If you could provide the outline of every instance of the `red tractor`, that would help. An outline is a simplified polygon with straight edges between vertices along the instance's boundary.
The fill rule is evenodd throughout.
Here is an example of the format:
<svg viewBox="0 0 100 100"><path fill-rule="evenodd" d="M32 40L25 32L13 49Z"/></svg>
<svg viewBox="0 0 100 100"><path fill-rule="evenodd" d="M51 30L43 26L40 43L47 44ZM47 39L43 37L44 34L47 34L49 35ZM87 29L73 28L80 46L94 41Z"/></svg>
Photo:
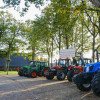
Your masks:
<svg viewBox="0 0 100 100"><path fill-rule="evenodd" d="M67 74L69 66L70 67L72 67L71 63L71 59L69 58L65 58L67 59L59 59L58 61L58 65L51 67L46 73L46 78L49 80L51 80L55 77L53 76L57 76L57 79L60 80L64 80Z"/></svg>
<svg viewBox="0 0 100 100"><path fill-rule="evenodd" d="M67 75L67 79L70 81L72 81L72 77L76 74L83 72L83 67L88 64L92 63L92 59L86 58L79 58L78 60L78 64L75 66L74 64L73 67L69 67Z"/></svg>

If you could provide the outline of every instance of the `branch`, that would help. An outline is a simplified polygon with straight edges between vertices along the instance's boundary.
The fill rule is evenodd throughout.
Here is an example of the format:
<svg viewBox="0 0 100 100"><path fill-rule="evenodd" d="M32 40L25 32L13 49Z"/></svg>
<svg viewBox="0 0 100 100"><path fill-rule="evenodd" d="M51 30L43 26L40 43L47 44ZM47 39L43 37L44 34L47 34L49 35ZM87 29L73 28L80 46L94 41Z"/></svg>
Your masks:
<svg viewBox="0 0 100 100"><path fill-rule="evenodd" d="M91 2L96 6L100 8L100 0L90 0L90 2Z"/></svg>
<svg viewBox="0 0 100 100"><path fill-rule="evenodd" d="M55 37L54 41L57 47L59 48L59 45L57 44L59 42L56 36L56 35L55 33ZM57 43L56 42L57 39ZM55 41L55 39L56 39L56 40Z"/></svg>
<svg viewBox="0 0 100 100"><path fill-rule="evenodd" d="M85 11L85 12L89 18L92 24L98 28L99 31L99 27L95 24L93 23L91 18L89 14L88 14L86 10Z"/></svg>
<svg viewBox="0 0 100 100"><path fill-rule="evenodd" d="M77 52L81 46L81 45L80 43L76 51L77 54Z"/></svg>
<svg viewBox="0 0 100 100"><path fill-rule="evenodd" d="M100 10L91 8L86 8L86 10L95 11L100 12Z"/></svg>
<svg viewBox="0 0 100 100"><path fill-rule="evenodd" d="M98 49L100 46L100 44L99 44L96 49Z"/></svg>
<svg viewBox="0 0 100 100"><path fill-rule="evenodd" d="M93 35L91 31L87 25L85 23L85 25L90 33L92 34L90 35Z"/></svg>

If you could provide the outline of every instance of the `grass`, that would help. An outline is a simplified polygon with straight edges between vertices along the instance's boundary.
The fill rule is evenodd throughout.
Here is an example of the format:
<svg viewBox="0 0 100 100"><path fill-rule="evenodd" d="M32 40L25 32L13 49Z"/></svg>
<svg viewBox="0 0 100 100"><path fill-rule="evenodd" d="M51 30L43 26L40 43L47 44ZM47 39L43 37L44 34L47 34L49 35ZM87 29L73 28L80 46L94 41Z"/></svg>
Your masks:
<svg viewBox="0 0 100 100"><path fill-rule="evenodd" d="M11 74L9 75L13 74L17 75L19 73L16 71L8 71L8 75ZM0 71L0 75L7 75L7 71Z"/></svg>

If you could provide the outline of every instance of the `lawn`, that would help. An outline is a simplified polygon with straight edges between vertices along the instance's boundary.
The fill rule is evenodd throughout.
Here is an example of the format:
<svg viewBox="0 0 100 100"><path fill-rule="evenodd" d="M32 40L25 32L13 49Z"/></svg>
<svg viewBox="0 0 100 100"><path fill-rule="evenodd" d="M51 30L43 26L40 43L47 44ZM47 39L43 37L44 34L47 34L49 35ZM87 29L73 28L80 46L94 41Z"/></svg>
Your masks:
<svg viewBox="0 0 100 100"><path fill-rule="evenodd" d="M19 73L16 71L8 71L8 75L11 74L9 75L14 74L15 74L15 75ZM0 71L0 76L2 74L3 75L7 75L7 71Z"/></svg>

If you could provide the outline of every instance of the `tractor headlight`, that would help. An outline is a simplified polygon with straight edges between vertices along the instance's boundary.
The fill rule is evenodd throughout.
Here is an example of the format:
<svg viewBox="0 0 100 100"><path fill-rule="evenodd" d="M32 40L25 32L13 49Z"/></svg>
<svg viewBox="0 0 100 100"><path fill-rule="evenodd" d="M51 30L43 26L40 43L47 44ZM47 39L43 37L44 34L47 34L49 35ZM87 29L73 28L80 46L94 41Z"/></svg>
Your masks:
<svg viewBox="0 0 100 100"><path fill-rule="evenodd" d="M89 67L87 67L86 70L86 72L89 72Z"/></svg>

